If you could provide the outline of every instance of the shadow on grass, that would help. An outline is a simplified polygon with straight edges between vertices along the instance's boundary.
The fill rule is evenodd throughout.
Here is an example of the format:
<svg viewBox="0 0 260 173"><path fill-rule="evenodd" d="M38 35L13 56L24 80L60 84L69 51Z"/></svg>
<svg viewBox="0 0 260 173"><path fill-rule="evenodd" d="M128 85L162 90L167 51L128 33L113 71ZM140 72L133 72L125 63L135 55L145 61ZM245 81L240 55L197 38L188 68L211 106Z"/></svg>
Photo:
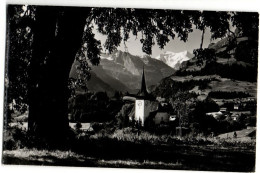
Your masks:
<svg viewBox="0 0 260 173"><path fill-rule="evenodd" d="M180 170L192 170L209 171L252 172L255 168L255 144L254 142L246 144L240 143L234 143L222 142L218 144L208 140L182 140L174 138L169 138L165 139L158 137L153 138L153 143L149 139L132 137L126 140L121 138L112 137L108 135L104 135L100 137L83 136L79 138L75 136L69 139L60 147L44 149L42 146L35 150L36 145L31 144L31 148L27 146L28 149L6 149L3 153L3 158L2 160L4 164L38 165L69 166L92 167L106 167L129 168L169 169ZM24 143L30 138L26 138L20 143Z"/></svg>

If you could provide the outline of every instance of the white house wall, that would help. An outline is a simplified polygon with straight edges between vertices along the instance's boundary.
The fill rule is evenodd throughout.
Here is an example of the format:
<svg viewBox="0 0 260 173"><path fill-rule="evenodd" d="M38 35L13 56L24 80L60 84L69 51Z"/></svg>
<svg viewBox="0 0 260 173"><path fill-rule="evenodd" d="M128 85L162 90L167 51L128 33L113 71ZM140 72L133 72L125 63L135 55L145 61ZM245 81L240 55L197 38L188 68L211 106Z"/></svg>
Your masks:
<svg viewBox="0 0 260 173"><path fill-rule="evenodd" d="M144 100L136 100L135 103L135 120L137 121L141 121L142 125L144 124Z"/></svg>
<svg viewBox="0 0 260 173"><path fill-rule="evenodd" d="M142 126L144 126L144 123L146 119L149 115L152 109L152 105L150 101L146 100L136 100L135 103L135 119L136 121L140 121Z"/></svg>

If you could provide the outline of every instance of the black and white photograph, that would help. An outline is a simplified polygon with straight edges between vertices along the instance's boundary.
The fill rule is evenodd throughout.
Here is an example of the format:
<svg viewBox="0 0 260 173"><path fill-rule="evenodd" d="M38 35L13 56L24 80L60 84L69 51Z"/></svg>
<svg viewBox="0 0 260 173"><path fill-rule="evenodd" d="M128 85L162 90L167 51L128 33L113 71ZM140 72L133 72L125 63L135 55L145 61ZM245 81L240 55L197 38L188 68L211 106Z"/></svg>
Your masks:
<svg viewBox="0 0 260 173"><path fill-rule="evenodd" d="M257 100L257 91L259 32L259 11L232 11L214 10L145 8L50 5L12 4L6 3L6 30L4 72L4 95L3 118L2 165L31 165L54 166L144 169L197 171L255 172L256 162Z"/></svg>

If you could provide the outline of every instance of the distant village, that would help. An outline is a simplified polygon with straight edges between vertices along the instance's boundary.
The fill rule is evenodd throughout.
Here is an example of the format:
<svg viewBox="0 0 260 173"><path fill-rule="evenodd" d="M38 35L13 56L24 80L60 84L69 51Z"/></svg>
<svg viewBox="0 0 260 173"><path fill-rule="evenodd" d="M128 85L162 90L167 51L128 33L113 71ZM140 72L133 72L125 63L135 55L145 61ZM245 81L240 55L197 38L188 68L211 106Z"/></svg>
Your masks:
<svg viewBox="0 0 260 173"><path fill-rule="evenodd" d="M81 127L83 131L92 131L91 124L87 126L83 124L90 124L87 122L98 122L102 123L101 119L105 122L111 120L113 120L119 128L134 127L138 129L145 129L156 133L158 132L180 136L204 134L202 135L220 138L236 138L242 140L255 139L256 125L256 99L253 97L249 97L229 99L217 99L213 98L208 101L200 102L202 106L193 107L193 100L171 100L158 96L156 97L147 91L145 69L143 69L140 90L135 94L126 93L124 94L117 92L114 97L110 98L104 93L98 93L91 96L88 100L94 100L86 102L83 97L76 104L75 102L77 113L75 111L70 115L71 127L75 129L75 123L81 121L83 125ZM92 111L88 109L87 114L82 113L88 104L89 107L95 107L101 112L94 110ZM215 111L206 111L208 107L212 107L213 105ZM106 114L106 118L101 118Z"/></svg>

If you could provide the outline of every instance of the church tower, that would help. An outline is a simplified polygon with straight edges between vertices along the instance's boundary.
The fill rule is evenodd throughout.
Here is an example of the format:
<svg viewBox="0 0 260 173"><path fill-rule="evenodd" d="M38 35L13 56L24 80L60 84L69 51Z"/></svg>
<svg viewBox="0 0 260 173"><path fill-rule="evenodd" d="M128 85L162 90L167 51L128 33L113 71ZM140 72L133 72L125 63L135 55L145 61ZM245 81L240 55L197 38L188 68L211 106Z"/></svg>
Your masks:
<svg viewBox="0 0 260 173"><path fill-rule="evenodd" d="M143 71L141 83L141 88L137 95L135 102L135 121L137 121L143 126L146 119L149 115L150 111L149 106L149 95L147 91L145 77L144 67L143 66Z"/></svg>

